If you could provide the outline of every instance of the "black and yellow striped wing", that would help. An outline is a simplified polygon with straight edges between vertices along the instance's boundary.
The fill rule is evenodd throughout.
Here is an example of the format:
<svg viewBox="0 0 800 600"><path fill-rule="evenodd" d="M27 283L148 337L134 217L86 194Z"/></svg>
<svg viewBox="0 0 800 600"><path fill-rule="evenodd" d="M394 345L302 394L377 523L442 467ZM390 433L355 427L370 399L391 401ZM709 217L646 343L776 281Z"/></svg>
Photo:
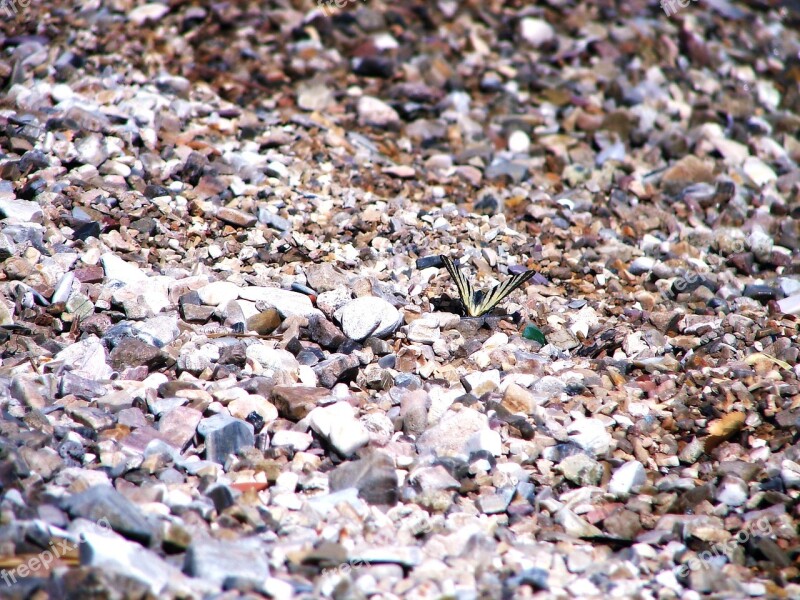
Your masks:
<svg viewBox="0 0 800 600"><path fill-rule="evenodd" d="M456 284L462 304L467 315L471 317L479 317L489 312L510 294L535 275L535 271L529 270L517 275L513 276L497 285L487 293L473 288L471 284L458 268L452 259L443 255L439 255L451 277Z"/></svg>

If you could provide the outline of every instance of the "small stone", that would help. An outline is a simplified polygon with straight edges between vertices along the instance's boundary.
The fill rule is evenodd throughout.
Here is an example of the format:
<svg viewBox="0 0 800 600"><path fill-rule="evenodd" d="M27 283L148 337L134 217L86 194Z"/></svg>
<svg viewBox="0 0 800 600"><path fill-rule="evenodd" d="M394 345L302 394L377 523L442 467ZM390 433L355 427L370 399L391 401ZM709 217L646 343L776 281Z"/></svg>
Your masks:
<svg viewBox="0 0 800 600"><path fill-rule="evenodd" d="M272 435L271 442L271 447L281 447L285 446L301 452L307 450L311 445L313 441L313 435L303 432L288 430L279 430Z"/></svg>
<svg viewBox="0 0 800 600"><path fill-rule="evenodd" d="M341 456L350 456L358 449L369 442L369 434L362 424L355 418L354 410L348 402L337 402L331 405L316 408L309 413L307 417L310 428L330 443Z"/></svg>
<svg viewBox="0 0 800 600"><path fill-rule="evenodd" d="M137 338L131 337L126 337L112 350L109 357L110 364L116 371L121 371L126 368L142 365L146 366L150 370L156 370L166 366L172 362L172 359L165 353L155 346L146 343Z"/></svg>
<svg viewBox="0 0 800 600"><path fill-rule="evenodd" d="M337 349L346 339L345 335L331 322L321 316L317 316L309 319L309 335L314 342L327 349Z"/></svg>
<svg viewBox="0 0 800 600"><path fill-rule="evenodd" d="M289 178L289 171L287 167L282 162L278 161L271 161L266 168L266 174L269 176L285 180Z"/></svg>
<svg viewBox="0 0 800 600"><path fill-rule="evenodd" d="M332 264L327 262L313 263L306 267L305 272L306 277L309 286L319 293L328 292L342 288L346 288L348 284L348 278L342 271Z"/></svg>
<svg viewBox="0 0 800 600"><path fill-rule="evenodd" d="M339 382L348 379L354 379L358 369L360 362L357 356L353 354L346 355L342 354L334 354L328 359L320 362L312 368L317 377L320 384L327 388L331 388Z"/></svg>
<svg viewBox="0 0 800 600"><path fill-rule="evenodd" d="M266 287L244 287L239 290L239 298L253 302L262 302L266 305L275 308L285 317L292 315L298 315L308 318L320 314L318 310L313 307L311 300L307 295L278 288Z"/></svg>
<svg viewBox="0 0 800 600"><path fill-rule="evenodd" d="M246 324L247 331L253 331L261 335L268 335L274 332L281 324L282 320L278 311L274 308L270 308L248 318Z"/></svg>
<svg viewBox="0 0 800 600"><path fill-rule="evenodd" d="M253 426L244 421L221 413L201 420L196 431L205 438L206 458L217 463L224 464L230 454L234 454L243 448L252 447L255 441Z"/></svg>
<svg viewBox="0 0 800 600"><path fill-rule="evenodd" d="M538 404L535 396L528 390L519 385L511 383L507 386L503 395L502 406L512 413L527 415L533 414Z"/></svg>
<svg viewBox="0 0 800 600"><path fill-rule="evenodd" d="M331 491L339 491L350 487L358 489L359 497L369 504L378 505L395 505L399 498L399 484L394 462L391 457L381 452L374 452L365 458L355 461L343 463L329 474L329 483Z"/></svg>
<svg viewBox="0 0 800 600"><path fill-rule="evenodd" d="M527 43L535 47L540 47L553 41L557 38L552 26L546 20L530 17L526 17L521 20L519 25L520 35Z"/></svg>
<svg viewBox="0 0 800 600"><path fill-rule="evenodd" d="M178 406L163 413L160 417L157 428L163 439L180 450L183 451L195 435L198 425L202 419L202 413L196 409L184 406Z"/></svg>
<svg viewBox="0 0 800 600"><path fill-rule="evenodd" d="M749 182L754 186L759 188L767 184L777 180L777 175L774 170L760 159L756 157L750 156L744 162L742 169Z"/></svg>
<svg viewBox="0 0 800 600"><path fill-rule="evenodd" d="M148 545L155 532L154 527L140 512L137 506L109 485L96 485L79 494L70 497L64 501L64 508L74 517L82 517L95 523L102 522L118 533L132 540Z"/></svg>
<svg viewBox="0 0 800 600"><path fill-rule="evenodd" d="M137 6L128 12L127 19L139 27L150 21L156 22L161 20L170 10L169 6L157 3L148 3Z"/></svg>
<svg viewBox="0 0 800 600"><path fill-rule="evenodd" d="M427 393L422 389L406 392L402 397L400 403L400 415L403 420L403 430L406 434L415 436L424 432L428 424L428 411L430 404L430 399Z"/></svg>
<svg viewBox="0 0 800 600"><path fill-rule="evenodd" d="M0 217L6 218L22 222L41 223L43 218L42 210L37 202L25 200L7 199L0 198Z"/></svg>
<svg viewBox="0 0 800 600"><path fill-rule="evenodd" d="M466 442L470 435L477 432L488 428L487 416L472 409L463 409L459 411L449 411L444 414L439 423L425 431L418 439L416 445L419 454L433 453L437 456L462 456L466 458L468 451L466 447Z"/></svg>
<svg viewBox="0 0 800 600"><path fill-rule="evenodd" d="M581 486L594 486L599 482L603 474L603 466L595 460L581 453L579 453L565 458L558 466L565 478L574 483Z"/></svg>
<svg viewBox="0 0 800 600"><path fill-rule="evenodd" d="M716 499L723 504L730 506L742 506L749 499L749 490L747 484L737 477L729 475L722 479L719 484L717 490Z"/></svg>
<svg viewBox="0 0 800 600"><path fill-rule="evenodd" d="M368 337L384 337L397 329L402 322L402 316L397 309L384 299L370 296L364 296L351 301L335 312L335 319L340 322L344 333L348 338L360 342Z"/></svg>
<svg viewBox="0 0 800 600"><path fill-rule="evenodd" d="M531 143L528 134L520 130L515 130L510 134L508 141L508 147L509 151L515 154L526 154L529 152Z"/></svg>
<svg viewBox="0 0 800 600"><path fill-rule="evenodd" d="M317 407L320 402L330 397L331 391L328 389L316 387L296 386L274 386L271 398L281 417L295 422L305 418L311 410Z"/></svg>
<svg viewBox="0 0 800 600"><path fill-rule="evenodd" d="M197 289L196 293L200 301L205 305L216 306L225 305L238 298L240 287L231 282L225 281L215 281L208 284Z"/></svg>
<svg viewBox="0 0 800 600"><path fill-rule="evenodd" d="M605 425L602 420L591 418L577 420L568 426L567 430L570 435L570 440L576 443L585 450L597 456L605 455L610 450L612 438Z"/></svg>
<svg viewBox="0 0 800 600"><path fill-rule="evenodd" d="M465 376L462 380L463 385L467 391L477 397L480 397L487 393L495 392L500 386L500 371L495 369L484 371L476 371Z"/></svg>
<svg viewBox="0 0 800 600"><path fill-rule="evenodd" d="M477 508L484 514L501 514L506 512L515 492L514 488L511 487L495 493L484 493L479 496L476 503Z"/></svg>
<svg viewBox="0 0 800 600"><path fill-rule="evenodd" d="M499 456L503 455L502 442L499 432L487 429L483 429L472 434L468 439L466 445L466 450L471 454L478 452L484 452L495 456Z"/></svg>
<svg viewBox="0 0 800 600"><path fill-rule="evenodd" d="M639 461L629 461L616 470L610 480L608 486L608 492L619 497L624 497L636 492L645 484L647 480L644 467Z"/></svg>
<svg viewBox="0 0 800 600"><path fill-rule="evenodd" d="M184 563L183 570L188 576L200 578L226 588L233 584L240 586L244 580L253 586L258 586L269 574L269 565L264 546L257 537L225 541L208 538L194 540L187 550Z"/></svg>
<svg viewBox="0 0 800 600"><path fill-rule="evenodd" d="M385 128L390 128L400 123L400 117L396 110L381 100L370 96L362 96L359 100L357 109L359 122L363 125Z"/></svg>
<svg viewBox="0 0 800 600"><path fill-rule="evenodd" d="M259 415L266 425L270 424L278 418L278 410L274 405L261 396L254 394L251 394L232 400L227 407L232 416L243 420L247 420L249 415L254 412Z"/></svg>
<svg viewBox="0 0 800 600"><path fill-rule="evenodd" d="M123 260L111 253L104 253L100 258L107 279L120 281L126 284L130 284L147 280L147 276L137 265Z"/></svg>

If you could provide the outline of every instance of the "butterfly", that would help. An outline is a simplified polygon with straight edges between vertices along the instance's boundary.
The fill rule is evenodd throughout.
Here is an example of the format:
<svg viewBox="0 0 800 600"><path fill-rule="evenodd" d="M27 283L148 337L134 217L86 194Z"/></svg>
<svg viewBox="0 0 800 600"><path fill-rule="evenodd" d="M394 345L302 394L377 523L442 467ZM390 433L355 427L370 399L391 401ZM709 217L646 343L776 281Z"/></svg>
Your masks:
<svg viewBox="0 0 800 600"><path fill-rule="evenodd" d="M511 293L536 274L534 270L528 270L523 273L513 276L492 288L488 293L481 290L474 290L472 285L459 269L453 260L446 256L439 255L450 275L456 284L461 302L468 317L479 317L489 312Z"/></svg>

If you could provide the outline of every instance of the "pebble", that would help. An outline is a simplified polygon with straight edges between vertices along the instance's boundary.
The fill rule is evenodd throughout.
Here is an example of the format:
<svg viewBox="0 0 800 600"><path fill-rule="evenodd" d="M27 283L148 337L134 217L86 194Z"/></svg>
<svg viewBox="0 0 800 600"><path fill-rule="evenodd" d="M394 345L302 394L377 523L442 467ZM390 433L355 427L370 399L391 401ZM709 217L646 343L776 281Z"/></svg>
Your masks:
<svg viewBox="0 0 800 600"><path fill-rule="evenodd" d="M23 17L46 34L8 38L0 167L0 400L2 415L0 553L11 558L4 594L23 599L45 585L63 596L209 597L422 597L602 596L669 598L771 596L800 597L796 576L798 457L796 446L800 295L797 279L797 100L779 74L792 61L799 34L775 7L721 6L685 14L671 37L644 4L586 14L566 5L548 13L522 4L475 12L445 0L426 12L368 3L274 12L261 5L158 3L113 8L130 27L114 28L113 42L86 32L93 11L63 15L31 2ZM464 319L440 255L458 257L468 280L482 291L530 268L537 272L489 315ZM75 546L56 568L34 568L37 553L64 538ZM144 49L142 65L184 64L189 48L194 67L180 76L125 68ZM727 557L705 555L743 531L754 533ZM262 35L225 36L232 22ZM145 29L147 47L132 34Z"/></svg>
<svg viewBox="0 0 800 600"><path fill-rule="evenodd" d="M342 456L350 456L357 450L369 442L369 433L356 418L352 408L347 402L337 402L329 406L314 408L307 416L309 427L328 442Z"/></svg>
<svg viewBox="0 0 800 600"><path fill-rule="evenodd" d="M402 316L396 308L381 298L367 296L350 301L335 312L334 317L341 325L342 330L348 338L360 342L368 337L375 337L380 338L388 335L399 327L402 321Z"/></svg>
<svg viewBox="0 0 800 600"><path fill-rule="evenodd" d="M196 431L205 439L206 453L206 458L211 461L222 464L227 460L229 455L234 454L245 448L252 447L255 442L253 426L245 421L223 414L217 414L200 420Z"/></svg>

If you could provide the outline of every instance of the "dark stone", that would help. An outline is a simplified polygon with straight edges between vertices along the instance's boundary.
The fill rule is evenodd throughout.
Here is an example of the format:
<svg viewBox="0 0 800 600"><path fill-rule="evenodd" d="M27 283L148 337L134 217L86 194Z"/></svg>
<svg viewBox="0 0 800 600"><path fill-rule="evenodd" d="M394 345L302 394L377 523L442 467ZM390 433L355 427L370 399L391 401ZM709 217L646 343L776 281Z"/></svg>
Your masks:
<svg viewBox="0 0 800 600"><path fill-rule="evenodd" d="M244 344L240 342L232 345L223 347L220 352L218 363L225 365L233 365L244 368L246 360L246 348Z"/></svg>
<svg viewBox="0 0 800 600"><path fill-rule="evenodd" d="M158 185L152 184L148 184L145 188L143 193L148 199L152 199L157 197L170 196L172 195L168 188Z"/></svg>
<svg viewBox="0 0 800 600"><path fill-rule="evenodd" d="M366 77L373 77L387 79L392 78L395 68L394 62L389 58L378 56L368 56L361 58L357 58L353 60L353 70L354 74Z"/></svg>
<svg viewBox="0 0 800 600"><path fill-rule="evenodd" d="M777 293L776 289L768 285L758 284L746 284L743 291L743 296L754 299L765 305L771 300L775 300L777 297Z"/></svg>
<svg viewBox="0 0 800 600"><path fill-rule="evenodd" d="M367 457L359 460L343 463L329 474L330 490L337 491L351 487L358 489L359 495L367 504L392 505L397 503L399 497L398 480L393 461L389 456L379 452L375 452Z"/></svg>
<svg viewBox="0 0 800 600"><path fill-rule="evenodd" d="M134 367L142 365L146 366L150 370L156 370L165 367L174 362L172 358L155 346L144 342L137 338L129 337L125 337L111 352L109 358L110 365L117 371L121 371L129 367Z"/></svg>
<svg viewBox="0 0 800 600"><path fill-rule="evenodd" d="M310 338L315 342L324 348L333 349L338 347L343 344L346 340L345 336L341 330L325 318L320 316L314 316L309 319L309 324L308 329Z"/></svg>
<svg viewBox="0 0 800 600"><path fill-rule="evenodd" d="M439 255L432 255L418 258L416 262L416 269L421 270L428 268L439 268L443 267L443 262Z"/></svg>
<svg viewBox="0 0 800 600"><path fill-rule="evenodd" d="M94 221L89 221L91 222L84 223L78 226L74 229L72 239L77 240L86 241L89 237L99 238L99 236L102 231L100 224Z"/></svg>
<svg viewBox="0 0 800 600"><path fill-rule="evenodd" d="M330 358L319 363L313 369L321 385L328 388L332 388L337 383L355 377L360 363L359 359L355 355L334 354Z"/></svg>
<svg viewBox="0 0 800 600"><path fill-rule="evenodd" d="M198 433L205 438L206 458L217 463L224 464L230 454L234 454L243 448L254 446L255 439L252 425L243 421L224 414L218 414L201 421L197 428Z"/></svg>
<svg viewBox="0 0 800 600"><path fill-rule="evenodd" d="M233 492L229 487L223 484L219 484L212 487L205 492L206 496L211 499L218 514L221 514L226 509L235 504L235 498Z"/></svg>

